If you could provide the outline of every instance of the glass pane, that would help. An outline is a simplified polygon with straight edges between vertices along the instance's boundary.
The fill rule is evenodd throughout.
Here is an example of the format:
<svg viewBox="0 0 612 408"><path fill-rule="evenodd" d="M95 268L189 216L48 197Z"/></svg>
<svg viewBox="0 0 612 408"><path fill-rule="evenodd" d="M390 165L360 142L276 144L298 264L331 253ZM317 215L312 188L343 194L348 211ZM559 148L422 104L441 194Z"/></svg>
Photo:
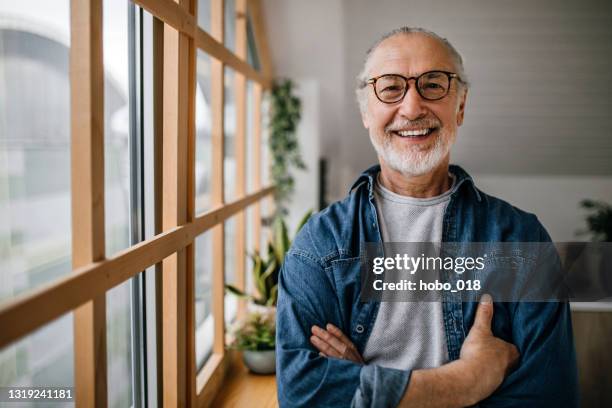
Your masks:
<svg viewBox="0 0 612 408"><path fill-rule="evenodd" d="M105 0L103 4L104 83L105 92L104 97L105 169L105 208L106 248L107 256L111 256L120 250L129 247L129 196L130 192L129 155L129 104L128 79L129 75L128 54L128 5L126 0Z"/></svg>
<svg viewBox="0 0 612 408"><path fill-rule="evenodd" d="M233 52L235 49L235 23L236 17L235 0L225 0L224 4L225 4L224 16L225 20L224 25L224 43L226 47Z"/></svg>
<svg viewBox="0 0 612 408"><path fill-rule="evenodd" d="M235 156L235 136L237 120L236 118L235 97L234 92L235 86L234 81L235 75L232 69L225 67L224 82L224 138L224 196L225 202L229 202L235 199L236 165Z"/></svg>
<svg viewBox="0 0 612 408"><path fill-rule="evenodd" d="M262 165L261 171L262 177L262 185L267 186L271 185L270 167L271 161L269 146L269 129L270 117L269 119L270 111L270 98L269 91L264 91L262 101L261 113L262 117L261 136L261 143Z"/></svg>
<svg viewBox="0 0 612 408"><path fill-rule="evenodd" d="M206 31L210 31L211 27L211 4L210 0L198 0L197 8L198 20L198 24L202 29Z"/></svg>
<svg viewBox="0 0 612 408"><path fill-rule="evenodd" d="M132 386L131 335L131 306L130 302L131 290L131 281L127 281L106 293L107 311L107 362L108 392L108 403L110 407L129 407L132 403Z"/></svg>
<svg viewBox="0 0 612 408"><path fill-rule="evenodd" d="M37 2L36 8L24 2L0 2L0 20L5 23L0 33L0 302L71 272L70 150L69 39L69 1ZM0 351L0 386L73 386L73 333L72 314L68 314Z"/></svg>
<svg viewBox="0 0 612 408"><path fill-rule="evenodd" d="M24 338L0 351L0 387L74 387L73 340L73 315L70 313L46 325ZM54 404L54 406L74 406L74 403ZM8 404L5 406L21 406L16 404Z"/></svg>
<svg viewBox="0 0 612 408"><path fill-rule="evenodd" d="M214 336L214 318L211 312L212 302L212 280L213 264L212 229L195 238L195 307L196 329L196 363L198 368L202 367L211 353Z"/></svg>
<svg viewBox="0 0 612 408"><path fill-rule="evenodd" d="M104 0L103 5L104 98L105 162L105 216L107 257L130 245L130 133L130 108L129 89L129 64L128 53L129 39L128 5L132 6L125 0ZM131 326L131 282L127 281L107 293L107 353L108 403L110 407L127 407L132 405Z"/></svg>
<svg viewBox="0 0 612 408"><path fill-rule="evenodd" d="M212 122L211 99L211 58L205 53L198 49L197 58L196 106L196 157L195 161L196 171L195 181L196 203L196 214L203 212L211 208L211 190L212 162L212 147L211 136Z"/></svg>
<svg viewBox="0 0 612 408"><path fill-rule="evenodd" d="M224 277L226 283L236 285L236 262L238 262L235 244L236 242L236 217L233 217L225 222L225 252L224 257L225 273ZM226 292L224 305L225 309L225 318L226 324L231 323L236 316L238 303L236 296Z"/></svg>
<svg viewBox="0 0 612 408"><path fill-rule="evenodd" d="M262 117L261 134L261 169L258 169L261 173L262 186L267 187L271 185L270 167L271 159L269 144L269 126L270 104L270 96L269 91L264 91L262 98L261 113ZM272 213L272 195L268 195L265 199L262 200L262 220L269 220ZM265 250L270 234L270 228L267 227L265 222L262 223L261 240L261 246L262 250Z"/></svg>
<svg viewBox="0 0 612 408"><path fill-rule="evenodd" d="M255 179L254 179L257 169L254 169L254 141L255 135L253 125L254 127L254 87L252 81L248 80L247 83L246 106L246 179L246 190L248 194L255 190L254 185Z"/></svg>
<svg viewBox="0 0 612 408"><path fill-rule="evenodd" d="M258 53L256 45L251 16L249 14L247 22L247 62L255 69L259 71L261 69L260 64Z"/></svg>
<svg viewBox="0 0 612 408"><path fill-rule="evenodd" d="M244 257L244 261L246 265L245 270L245 285L248 293L252 293L254 287L253 276L253 263L249 255L255 254L254 225L256 213L255 212L255 207L251 205L247 208L246 213L246 244L247 256Z"/></svg>
<svg viewBox="0 0 612 408"><path fill-rule="evenodd" d="M69 27L69 0L50 3L39 1L35 7L18 2L0 2L0 19L3 23L0 29L0 302L71 272L70 147Z"/></svg>

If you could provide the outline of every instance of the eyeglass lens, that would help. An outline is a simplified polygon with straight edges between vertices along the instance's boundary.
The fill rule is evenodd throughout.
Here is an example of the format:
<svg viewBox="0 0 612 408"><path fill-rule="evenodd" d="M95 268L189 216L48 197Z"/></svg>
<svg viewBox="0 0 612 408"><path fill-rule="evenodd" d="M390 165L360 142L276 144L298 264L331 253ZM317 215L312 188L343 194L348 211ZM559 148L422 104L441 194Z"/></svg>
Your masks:
<svg viewBox="0 0 612 408"><path fill-rule="evenodd" d="M416 84L419 94L424 98L430 100L435 100L440 99L448 93L450 82L449 74L434 71L422 74L417 79ZM375 85L376 94L381 101L387 103L397 102L403 98L409 82L403 77L398 75L386 75L377 79Z"/></svg>

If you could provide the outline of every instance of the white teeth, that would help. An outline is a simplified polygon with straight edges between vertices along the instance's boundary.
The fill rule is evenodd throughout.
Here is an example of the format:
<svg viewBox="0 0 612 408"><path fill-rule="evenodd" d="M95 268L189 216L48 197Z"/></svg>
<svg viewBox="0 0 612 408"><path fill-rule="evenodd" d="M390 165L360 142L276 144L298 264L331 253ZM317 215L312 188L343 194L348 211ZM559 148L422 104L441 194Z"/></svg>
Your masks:
<svg viewBox="0 0 612 408"><path fill-rule="evenodd" d="M412 130L398 131L397 133L401 136L405 137L410 136L422 136L426 134L431 130L429 129L419 129L417 130Z"/></svg>

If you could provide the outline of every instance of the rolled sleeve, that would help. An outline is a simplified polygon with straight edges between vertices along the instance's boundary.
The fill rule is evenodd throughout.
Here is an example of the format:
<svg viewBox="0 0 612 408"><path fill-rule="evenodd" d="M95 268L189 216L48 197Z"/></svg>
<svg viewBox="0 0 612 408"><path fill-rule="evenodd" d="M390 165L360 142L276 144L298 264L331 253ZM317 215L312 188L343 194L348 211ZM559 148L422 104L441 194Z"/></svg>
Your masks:
<svg viewBox="0 0 612 408"><path fill-rule="evenodd" d="M367 365L362 367L360 374L360 382L352 400L351 407L357 408L368 407L397 407L404 394L407 385L409 381L411 372L389 368L386 368L375 365Z"/></svg>

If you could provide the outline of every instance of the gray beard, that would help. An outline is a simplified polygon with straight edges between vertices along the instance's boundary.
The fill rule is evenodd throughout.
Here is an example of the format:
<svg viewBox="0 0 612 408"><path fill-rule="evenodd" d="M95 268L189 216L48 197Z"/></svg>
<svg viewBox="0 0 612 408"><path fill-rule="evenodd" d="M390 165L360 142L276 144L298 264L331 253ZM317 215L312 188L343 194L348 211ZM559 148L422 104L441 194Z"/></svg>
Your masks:
<svg viewBox="0 0 612 408"><path fill-rule="evenodd" d="M388 166L394 170L406 176L417 176L429 173L435 169L449 152L454 139L446 136L443 129L439 129L439 133L433 147L427 150L419 150L417 146L409 150L405 151L395 150L392 145L392 138L396 136L386 137L380 144L371 133L370 139L380 159Z"/></svg>

